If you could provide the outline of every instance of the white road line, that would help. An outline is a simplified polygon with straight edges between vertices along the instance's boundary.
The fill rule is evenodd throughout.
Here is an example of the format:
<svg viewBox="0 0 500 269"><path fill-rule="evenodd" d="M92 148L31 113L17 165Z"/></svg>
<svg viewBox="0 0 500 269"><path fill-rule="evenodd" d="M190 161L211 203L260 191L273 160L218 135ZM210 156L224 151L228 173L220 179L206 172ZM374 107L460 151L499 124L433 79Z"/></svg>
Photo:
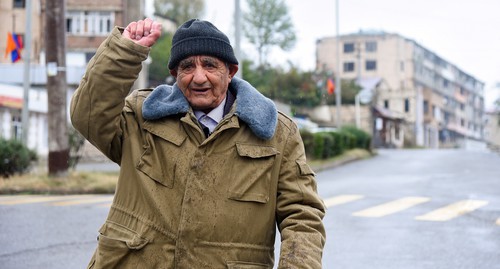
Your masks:
<svg viewBox="0 0 500 269"><path fill-rule="evenodd" d="M327 208L335 206L342 204L348 203L354 201L364 198L364 196L360 195L338 195L340 196L335 196L324 200L325 205Z"/></svg>
<svg viewBox="0 0 500 269"><path fill-rule="evenodd" d="M107 197L99 197L91 199L78 199L66 201L58 202L51 203L51 205L56 206L68 206L75 205L88 204L95 203L108 202L112 201L113 197L111 196Z"/></svg>
<svg viewBox="0 0 500 269"><path fill-rule="evenodd" d="M428 202L431 199L427 197L406 197L386 203L359 211L352 214L353 216L364 217L373 217L371 218L381 217L399 212L422 203Z"/></svg>
<svg viewBox="0 0 500 269"><path fill-rule="evenodd" d="M415 217L416 220L429 221L447 221L457 217L471 212L488 204L488 201L478 200L463 200L435 210L423 215Z"/></svg>

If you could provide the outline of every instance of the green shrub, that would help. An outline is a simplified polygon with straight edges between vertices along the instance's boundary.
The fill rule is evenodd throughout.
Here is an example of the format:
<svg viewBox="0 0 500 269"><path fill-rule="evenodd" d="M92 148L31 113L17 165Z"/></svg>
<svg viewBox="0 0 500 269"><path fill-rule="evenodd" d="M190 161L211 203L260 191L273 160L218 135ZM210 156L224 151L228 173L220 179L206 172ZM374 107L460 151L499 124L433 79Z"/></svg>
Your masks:
<svg viewBox="0 0 500 269"><path fill-rule="evenodd" d="M342 154L345 150L358 148L370 150L371 144L371 136L367 133L355 127L347 126L338 131L314 133L304 130L300 131L306 152L306 155L314 159L327 159Z"/></svg>
<svg viewBox="0 0 500 269"><path fill-rule="evenodd" d="M27 171L31 166L32 162L37 160L37 156L35 152L29 149L23 144L19 141L15 140L7 140L0 137L0 176L6 178L17 173L21 174Z"/></svg>
<svg viewBox="0 0 500 269"><path fill-rule="evenodd" d="M354 141L350 142L355 144L351 145L354 148L358 148L365 149L369 150L370 148L371 141L371 137L369 134L362 130L352 126L346 126L341 129L341 132L349 134L354 137Z"/></svg>
<svg viewBox="0 0 500 269"><path fill-rule="evenodd" d="M325 159L332 157L335 155L334 148L334 138L330 134L325 132L326 133L318 133L319 136L320 134L323 138L323 151L322 158Z"/></svg>
<svg viewBox="0 0 500 269"><path fill-rule="evenodd" d="M306 130L300 130L300 134L302 138L304 145L306 156L310 157L314 156L314 135L310 132Z"/></svg>
<svg viewBox="0 0 500 269"><path fill-rule="evenodd" d="M320 133L315 133L313 137L314 138L314 142L313 147L314 147L313 152L313 158L317 159L321 159L323 158L324 146L324 134Z"/></svg>
<svg viewBox="0 0 500 269"><path fill-rule="evenodd" d="M330 136L332 136L334 141L333 151L334 157L343 153L345 149L345 139L343 134L338 132L330 132Z"/></svg>

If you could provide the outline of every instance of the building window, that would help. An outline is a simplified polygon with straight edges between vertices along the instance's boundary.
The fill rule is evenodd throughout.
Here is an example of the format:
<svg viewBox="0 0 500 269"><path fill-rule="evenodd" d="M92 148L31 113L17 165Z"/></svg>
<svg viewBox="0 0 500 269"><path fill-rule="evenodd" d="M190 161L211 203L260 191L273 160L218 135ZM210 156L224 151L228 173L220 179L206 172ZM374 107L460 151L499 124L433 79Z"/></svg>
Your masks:
<svg viewBox="0 0 500 269"><path fill-rule="evenodd" d="M384 108L389 109L389 100L384 100Z"/></svg>
<svg viewBox="0 0 500 269"><path fill-rule="evenodd" d="M428 114L429 112L429 102L426 100L424 100L423 105L424 114Z"/></svg>
<svg viewBox="0 0 500 269"><path fill-rule="evenodd" d="M12 119L12 130L11 137L12 139L21 140L22 138L22 122L21 115L20 111L18 112L13 112Z"/></svg>
<svg viewBox="0 0 500 269"><path fill-rule="evenodd" d="M443 81L443 86L444 88L448 88L449 86L449 81L445 79Z"/></svg>
<svg viewBox="0 0 500 269"><path fill-rule="evenodd" d="M377 50L377 42L375 41L367 41L365 44L365 51L368 52L376 52Z"/></svg>
<svg viewBox="0 0 500 269"><path fill-rule="evenodd" d="M355 47L354 43L344 43L344 47L343 52L346 53L353 53L355 49Z"/></svg>
<svg viewBox="0 0 500 269"><path fill-rule="evenodd" d="M405 71L405 65L404 61L401 61L400 64L400 71L403 72Z"/></svg>
<svg viewBox="0 0 500 269"><path fill-rule="evenodd" d="M410 103L408 98L407 97L404 101L404 110L405 112L409 112L410 110Z"/></svg>
<svg viewBox="0 0 500 269"><path fill-rule="evenodd" d="M110 33L114 24L114 13L105 11L100 12L98 11L72 11L67 13L66 20L67 31L69 34L89 36L94 35L106 35Z"/></svg>
<svg viewBox="0 0 500 269"><path fill-rule="evenodd" d="M13 7L16 8L25 8L25 0L14 0L13 3Z"/></svg>
<svg viewBox="0 0 500 269"><path fill-rule="evenodd" d="M437 111L439 111L435 105L432 105L432 113L433 117L437 120L440 120L440 117L438 113L440 113Z"/></svg>
<svg viewBox="0 0 500 269"><path fill-rule="evenodd" d="M354 72L354 62L345 62L343 65L343 71L346 72Z"/></svg>
<svg viewBox="0 0 500 269"><path fill-rule="evenodd" d="M365 66L366 70L368 71L372 71L376 70L376 61L374 60L367 60Z"/></svg>
<svg viewBox="0 0 500 269"><path fill-rule="evenodd" d="M465 95L465 89L462 87L460 87L460 93L461 95Z"/></svg>

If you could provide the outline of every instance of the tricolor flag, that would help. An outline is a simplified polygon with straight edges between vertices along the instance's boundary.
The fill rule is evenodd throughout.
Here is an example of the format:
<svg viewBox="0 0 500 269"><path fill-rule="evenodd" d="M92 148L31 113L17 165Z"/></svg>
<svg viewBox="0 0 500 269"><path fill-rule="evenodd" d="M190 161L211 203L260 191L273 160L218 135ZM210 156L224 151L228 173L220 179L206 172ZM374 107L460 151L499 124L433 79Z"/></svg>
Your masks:
<svg viewBox="0 0 500 269"><path fill-rule="evenodd" d="M9 53L11 56L11 61L14 63L20 60L21 60L21 52L23 48L23 44L21 36L14 33L12 33L8 32L7 40L7 44L5 54L4 58L5 57L7 57Z"/></svg>
<svg viewBox="0 0 500 269"><path fill-rule="evenodd" d="M333 94L335 89L335 85L332 79L330 78L328 78L327 83L327 91L329 95L332 95Z"/></svg>

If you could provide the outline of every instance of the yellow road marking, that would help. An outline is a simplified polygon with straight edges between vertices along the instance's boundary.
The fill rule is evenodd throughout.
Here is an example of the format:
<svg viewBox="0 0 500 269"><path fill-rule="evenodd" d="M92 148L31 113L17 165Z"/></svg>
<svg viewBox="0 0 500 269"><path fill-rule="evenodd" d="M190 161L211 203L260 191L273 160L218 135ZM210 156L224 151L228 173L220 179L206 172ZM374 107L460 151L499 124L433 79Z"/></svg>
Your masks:
<svg viewBox="0 0 500 269"><path fill-rule="evenodd" d="M475 210L488 204L488 201L476 200L463 200L430 212L426 214L419 216L415 218L416 220L431 221L447 221L454 218L471 212Z"/></svg>
<svg viewBox="0 0 500 269"><path fill-rule="evenodd" d="M51 205L58 206L65 206L76 205L85 204L98 203L112 201L113 197L111 196L109 197L101 197L90 199L79 199L66 201L58 202L51 203Z"/></svg>
<svg viewBox="0 0 500 269"><path fill-rule="evenodd" d="M362 217L380 217L399 212L419 204L427 202L431 199L430 198L424 197L407 197L400 199L369 208L364 210L353 213L352 215Z"/></svg>
<svg viewBox="0 0 500 269"><path fill-rule="evenodd" d="M361 199L365 196L359 195L338 195L340 196L335 196L324 200L325 205L327 208L342 204L343 204Z"/></svg>
<svg viewBox="0 0 500 269"><path fill-rule="evenodd" d="M82 195L65 196L61 195L62 196L22 196L11 199L0 201L0 205L17 205L21 204L40 203L64 200L73 199L79 197L86 197Z"/></svg>
<svg viewBox="0 0 500 269"><path fill-rule="evenodd" d="M0 203L5 201L9 201L22 198L25 197L33 197L33 195L0 195Z"/></svg>

